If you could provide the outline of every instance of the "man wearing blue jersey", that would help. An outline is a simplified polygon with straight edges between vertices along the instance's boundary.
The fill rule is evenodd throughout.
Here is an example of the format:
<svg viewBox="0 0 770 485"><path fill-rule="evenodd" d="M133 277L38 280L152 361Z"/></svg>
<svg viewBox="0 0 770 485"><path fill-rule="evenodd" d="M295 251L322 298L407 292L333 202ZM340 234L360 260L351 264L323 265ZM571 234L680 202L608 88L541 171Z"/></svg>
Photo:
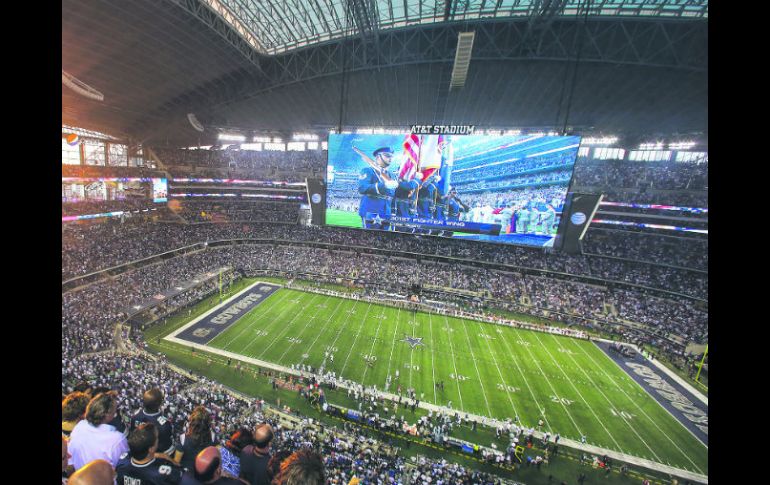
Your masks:
<svg viewBox="0 0 770 485"><path fill-rule="evenodd" d="M359 154L368 166L361 170L358 183L358 191L362 196L359 208L359 214L362 219L363 227L369 229L378 229L387 230L391 227L389 221L392 214L392 203L398 183L396 175L388 172L388 168L393 158L393 152L391 148L387 147L378 148L373 152L374 160L357 148L353 147L354 151Z"/></svg>
<svg viewBox="0 0 770 485"><path fill-rule="evenodd" d="M158 429L154 423L146 422L139 425L131 432L128 439L129 453L123 454L116 467L117 477L116 485L156 485L179 484L182 479L183 469L171 461L155 454L158 447Z"/></svg>
<svg viewBox="0 0 770 485"><path fill-rule="evenodd" d="M174 429L173 424L169 418L161 415L160 409L163 402L163 394L158 388L154 388L145 392L143 396L143 408L132 417L131 424L131 430L146 422L150 422L155 424L158 430L159 438L158 450L163 453L169 456L173 456L175 449L173 442Z"/></svg>

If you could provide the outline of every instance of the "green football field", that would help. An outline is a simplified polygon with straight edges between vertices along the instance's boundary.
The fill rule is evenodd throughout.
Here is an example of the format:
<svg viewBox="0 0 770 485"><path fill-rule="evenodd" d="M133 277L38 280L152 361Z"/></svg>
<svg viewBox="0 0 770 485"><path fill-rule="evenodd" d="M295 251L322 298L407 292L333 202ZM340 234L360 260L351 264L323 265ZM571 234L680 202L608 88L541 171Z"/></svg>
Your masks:
<svg viewBox="0 0 770 485"><path fill-rule="evenodd" d="M461 411L502 419L517 416L525 426L535 426L541 417L545 422L544 430L575 440L585 435L588 443L708 475L708 450L597 347L588 341L432 314L411 312L391 307L295 290L280 289L210 342L209 346L285 366L302 363L335 371L340 376L384 391L387 375L393 376L389 392L395 393L399 384L405 389L412 386L421 400ZM410 345L406 338L420 339L421 345ZM433 383L444 381L444 389L439 391ZM325 357L326 351L334 355L333 362Z"/></svg>
<svg viewBox="0 0 770 485"><path fill-rule="evenodd" d="M361 219L357 212L350 212L334 209L326 209L326 224L335 226L339 226L359 228L363 227Z"/></svg>

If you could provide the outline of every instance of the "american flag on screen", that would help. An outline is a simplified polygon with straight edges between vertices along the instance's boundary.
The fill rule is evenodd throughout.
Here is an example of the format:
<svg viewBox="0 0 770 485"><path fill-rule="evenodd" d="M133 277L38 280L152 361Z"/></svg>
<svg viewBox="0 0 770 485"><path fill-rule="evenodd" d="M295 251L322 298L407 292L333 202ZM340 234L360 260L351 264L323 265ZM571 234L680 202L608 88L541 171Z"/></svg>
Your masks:
<svg viewBox="0 0 770 485"><path fill-rule="evenodd" d="M399 172L398 177L403 180L412 180L417 172L419 162L420 142L420 137L415 134L410 134L406 136L403 144L405 157L405 160Z"/></svg>

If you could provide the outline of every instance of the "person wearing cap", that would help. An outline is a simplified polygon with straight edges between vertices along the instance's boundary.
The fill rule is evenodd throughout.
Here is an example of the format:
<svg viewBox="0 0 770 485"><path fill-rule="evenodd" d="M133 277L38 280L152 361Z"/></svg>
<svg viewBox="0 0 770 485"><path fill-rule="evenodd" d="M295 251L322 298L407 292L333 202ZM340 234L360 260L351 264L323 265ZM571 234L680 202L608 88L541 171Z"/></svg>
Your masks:
<svg viewBox="0 0 770 485"><path fill-rule="evenodd" d="M360 155L367 165L360 172L358 184L358 191L362 196L359 208L359 214L362 219L363 227L369 229L375 229L390 230L390 220L392 213L392 203L398 183L396 175L388 172L393 156L392 148L386 147L377 148L373 153L374 161L354 145L353 150Z"/></svg>

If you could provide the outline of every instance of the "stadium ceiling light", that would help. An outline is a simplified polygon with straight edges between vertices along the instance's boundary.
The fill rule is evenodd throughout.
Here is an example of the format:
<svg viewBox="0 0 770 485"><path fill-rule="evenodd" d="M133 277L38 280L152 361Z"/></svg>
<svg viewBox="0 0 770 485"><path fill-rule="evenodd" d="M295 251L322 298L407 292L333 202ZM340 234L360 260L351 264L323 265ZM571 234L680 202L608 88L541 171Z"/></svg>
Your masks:
<svg viewBox="0 0 770 485"><path fill-rule="evenodd" d="M84 97L98 101L104 101L104 96L102 93L62 70L62 83L69 88Z"/></svg>
<svg viewBox="0 0 770 485"><path fill-rule="evenodd" d="M246 139L246 137L242 135L231 134L227 134L223 133L218 135L218 139L224 141L229 141L244 142Z"/></svg>
<svg viewBox="0 0 770 485"><path fill-rule="evenodd" d="M674 150L688 150L692 148L696 145L696 142L692 141L686 141L682 142L678 142L669 144L668 148Z"/></svg>
<svg viewBox="0 0 770 485"><path fill-rule="evenodd" d="M586 137L582 139L583 145L612 145L618 142L619 138L616 136L608 136L604 137Z"/></svg>
<svg viewBox="0 0 770 485"><path fill-rule="evenodd" d="M259 136L255 136L252 141L254 142L261 143L270 143L271 141L270 137Z"/></svg>
<svg viewBox="0 0 770 485"><path fill-rule="evenodd" d="M300 133L296 133L295 135L294 133L292 139L296 141L316 141L318 138L318 136L314 134Z"/></svg>

